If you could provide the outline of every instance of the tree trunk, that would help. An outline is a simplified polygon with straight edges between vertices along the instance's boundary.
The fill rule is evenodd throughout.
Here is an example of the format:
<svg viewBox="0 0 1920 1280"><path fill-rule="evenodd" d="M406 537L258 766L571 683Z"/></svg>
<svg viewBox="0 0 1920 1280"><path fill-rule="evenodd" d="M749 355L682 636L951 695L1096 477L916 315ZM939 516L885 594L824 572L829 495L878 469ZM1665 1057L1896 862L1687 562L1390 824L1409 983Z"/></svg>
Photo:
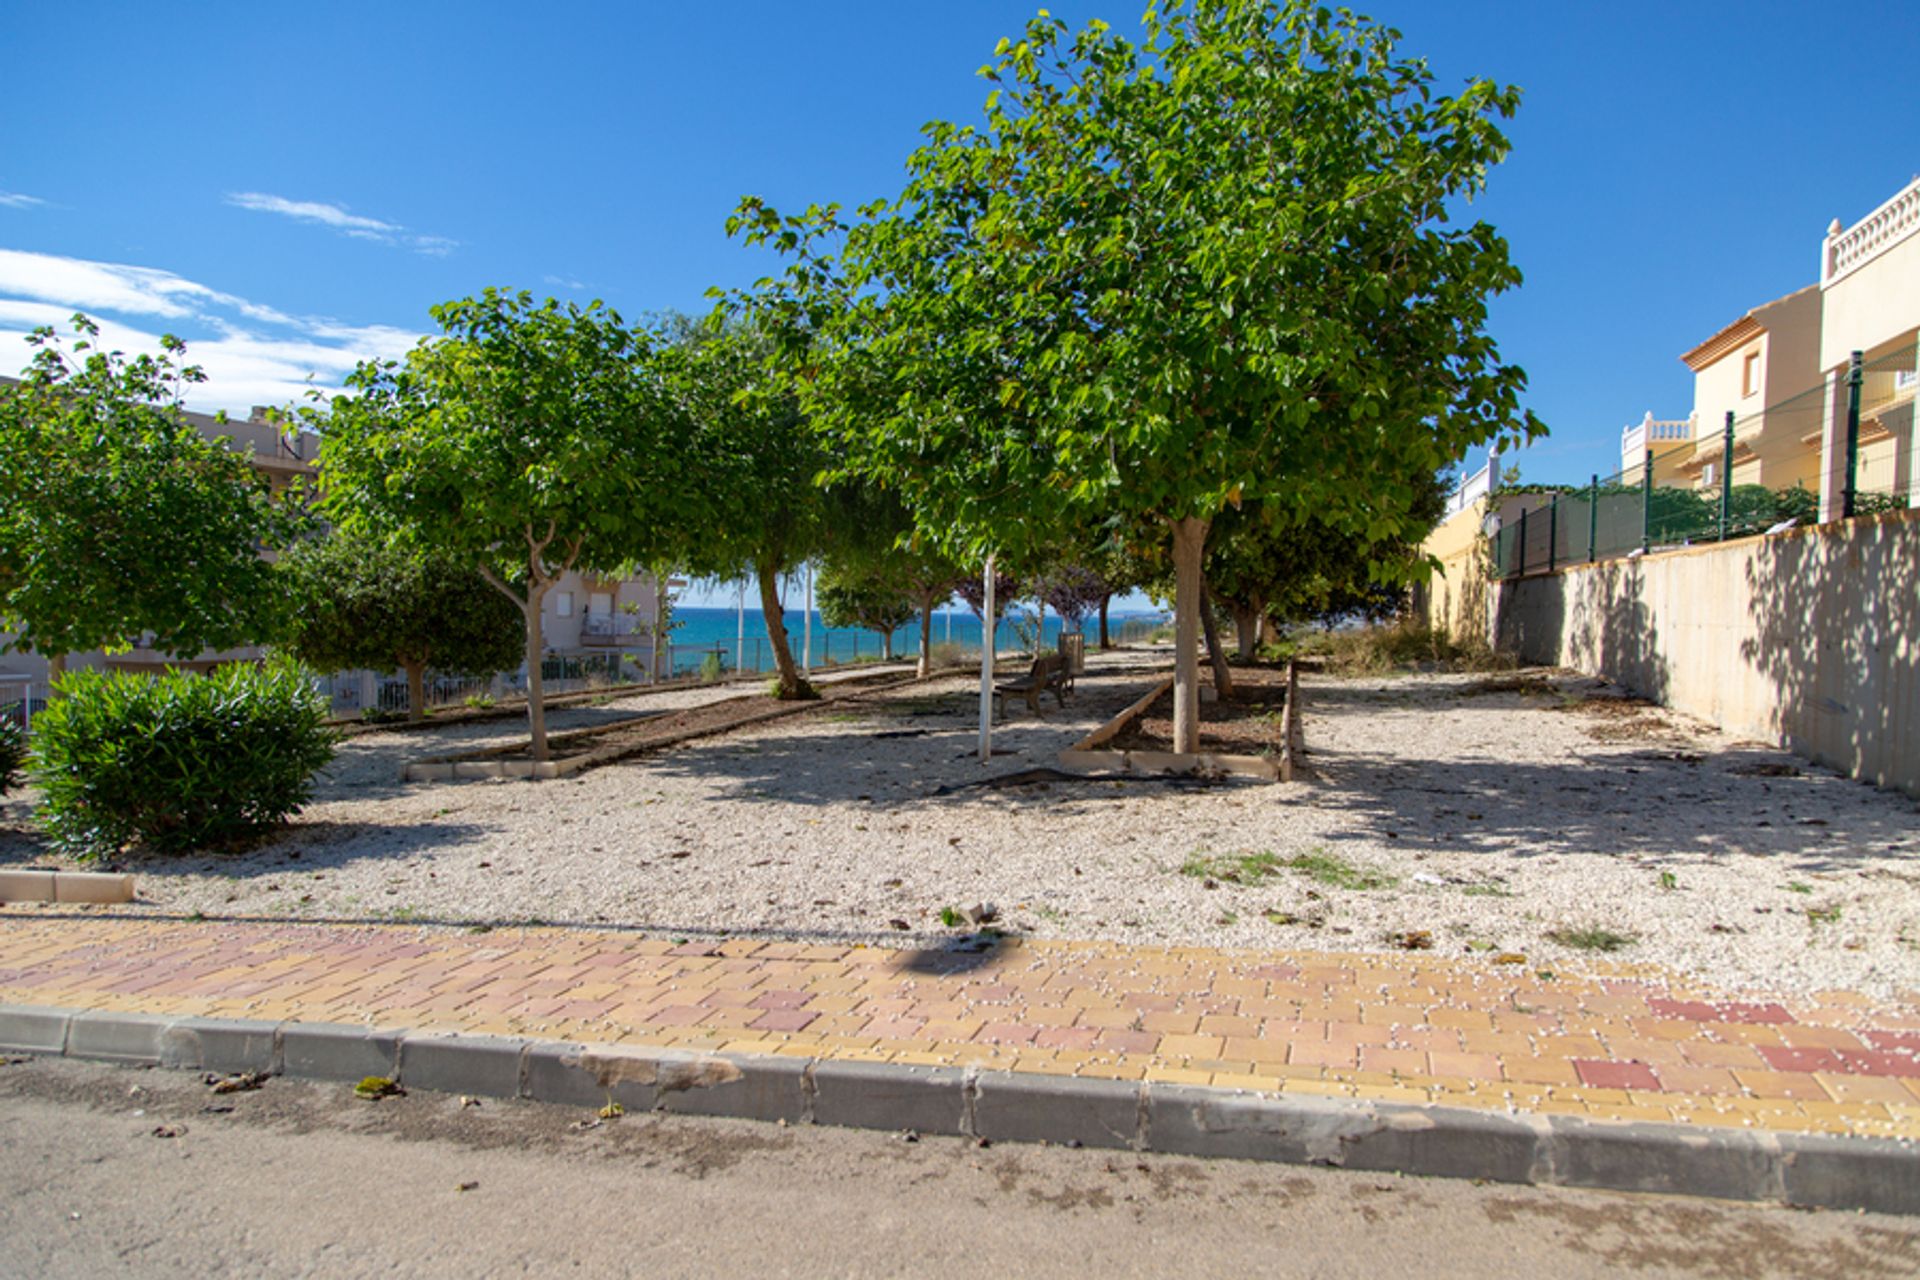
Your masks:
<svg viewBox="0 0 1920 1280"><path fill-rule="evenodd" d="M1232 609L1238 656L1244 661L1252 661L1257 655L1257 612L1251 607L1242 603L1235 603Z"/></svg>
<svg viewBox="0 0 1920 1280"><path fill-rule="evenodd" d="M530 732L530 747L533 760L544 762L549 758L544 711L542 666L544 653L541 607L543 592L531 591L523 609L526 626L527 703Z"/></svg>
<svg viewBox="0 0 1920 1280"><path fill-rule="evenodd" d="M922 595L920 603L920 636L918 660L916 674L919 679L930 678L932 671L931 659L933 603L933 594L929 592Z"/></svg>
<svg viewBox="0 0 1920 1280"><path fill-rule="evenodd" d="M402 665L406 675L409 700L408 719L416 722L424 719L426 712L425 703L424 676L425 664L420 662L410 662Z"/></svg>
<svg viewBox="0 0 1920 1280"><path fill-rule="evenodd" d="M1212 667L1216 692L1222 700L1232 697L1232 683L1231 674L1217 630L1210 594L1203 580L1201 588L1201 618L1209 659Z"/></svg>
<svg viewBox="0 0 1920 1280"><path fill-rule="evenodd" d="M1194 753L1198 745L1198 648L1202 607L1202 560L1209 521L1191 516L1173 522L1173 555L1176 572L1175 610L1176 614L1176 661L1174 691L1174 752Z"/></svg>
<svg viewBox="0 0 1920 1280"><path fill-rule="evenodd" d="M810 684L801 674L793 658L778 591L778 572L769 566L755 566L769 642L775 658L779 681L777 697L785 700L816 697Z"/></svg>
<svg viewBox="0 0 1920 1280"><path fill-rule="evenodd" d="M891 662L894 657L893 631L889 630L881 633L883 654L883 661Z"/></svg>
<svg viewBox="0 0 1920 1280"><path fill-rule="evenodd" d="M59 685L67 670L67 654L60 653L47 656L48 674L48 695L49 701L62 696ZM30 717L31 712L29 707L28 712Z"/></svg>
<svg viewBox="0 0 1920 1280"><path fill-rule="evenodd" d="M1100 650L1108 650L1114 647L1109 639L1108 621L1109 605L1112 597L1110 593L1101 597L1098 608L1098 642Z"/></svg>

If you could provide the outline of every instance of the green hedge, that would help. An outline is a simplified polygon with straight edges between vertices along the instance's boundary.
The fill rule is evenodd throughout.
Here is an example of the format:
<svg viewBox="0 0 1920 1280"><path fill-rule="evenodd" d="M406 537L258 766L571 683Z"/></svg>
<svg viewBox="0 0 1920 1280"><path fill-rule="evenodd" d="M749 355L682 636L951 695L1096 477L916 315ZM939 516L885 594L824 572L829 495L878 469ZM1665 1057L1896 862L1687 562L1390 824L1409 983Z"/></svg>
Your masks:
<svg viewBox="0 0 1920 1280"><path fill-rule="evenodd" d="M17 783L26 755L24 732L18 723L9 719L0 719L0 795L4 795Z"/></svg>
<svg viewBox="0 0 1920 1280"><path fill-rule="evenodd" d="M233 665L204 676L174 672L155 677L124 673L75 672L62 679L59 694L36 719L32 771L44 794L43 822L55 847L84 858L108 856L135 844L160 854L230 848L283 822L310 798L313 774L333 755L335 736L326 726L327 705L298 666L277 661L265 666Z"/></svg>

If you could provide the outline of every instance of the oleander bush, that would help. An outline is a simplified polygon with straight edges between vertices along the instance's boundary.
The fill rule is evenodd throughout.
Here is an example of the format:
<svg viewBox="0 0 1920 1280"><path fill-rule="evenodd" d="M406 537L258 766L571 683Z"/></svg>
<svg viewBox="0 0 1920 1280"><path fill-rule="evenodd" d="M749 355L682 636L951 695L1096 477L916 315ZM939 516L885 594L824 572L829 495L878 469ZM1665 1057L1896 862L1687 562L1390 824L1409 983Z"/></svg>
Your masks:
<svg viewBox="0 0 1920 1280"><path fill-rule="evenodd" d="M313 775L331 759L337 736L326 726L328 707L306 674L292 662L280 660L261 666L235 664L206 675L173 672L158 676L86 671L66 675L55 698L36 720L32 772L44 795L42 822L57 849L84 858L104 857L132 847L161 854L231 850L286 821L310 799Z"/></svg>
<svg viewBox="0 0 1920 1280"><path fill-rule="evenodd" d="M0 719L0 795L6 794L19 780L26 754L25 734L19 723L9 719Z"/></svg>

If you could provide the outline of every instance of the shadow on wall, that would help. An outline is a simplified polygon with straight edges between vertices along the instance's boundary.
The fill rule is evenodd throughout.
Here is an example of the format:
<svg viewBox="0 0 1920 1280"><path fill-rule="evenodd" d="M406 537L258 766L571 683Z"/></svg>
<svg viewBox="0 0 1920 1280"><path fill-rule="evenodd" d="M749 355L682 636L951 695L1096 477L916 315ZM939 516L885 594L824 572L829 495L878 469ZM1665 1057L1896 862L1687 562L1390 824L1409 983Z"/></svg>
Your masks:
<svg viewBox="0 0 1920 1280"><path fill-rule="evenodd" d="M1665 704L1671 687L1671 667L1660 647L1655 619L1645 593L1642 562L1622 560L1506 582L1499 589L1495 635L1496 648L1534 664L1568 667L1604 676L1640 696Z"/></svg>
<svg viewBox="0 0 1920 1280"><path fill-rule="evenodd" d="M1778 693L1771 726L1792 750L1876 784L1920 794L1920 604L1920 511L1856 519L1762 541L1745 566L1750 632L1741 643L1741 655Z"/></svg>

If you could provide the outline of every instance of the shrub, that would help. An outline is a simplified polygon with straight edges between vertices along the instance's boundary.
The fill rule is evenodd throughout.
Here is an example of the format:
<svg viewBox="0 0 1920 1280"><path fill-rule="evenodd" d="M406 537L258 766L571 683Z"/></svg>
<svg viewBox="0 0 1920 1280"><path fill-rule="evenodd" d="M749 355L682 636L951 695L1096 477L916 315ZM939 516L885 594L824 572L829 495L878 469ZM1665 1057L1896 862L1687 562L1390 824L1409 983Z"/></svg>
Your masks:
<svg viewBox="0 0 1920 1280"><path fill-rule="evenodd" d="M724 662L720 654L711 651L703 657L699 670L699 677L702 682L709 683L719 682L726 674Z"/></svg>
<svg viewBox="0 0 1920 1280"><path fill-rule="evenodd" d="M931 645L929 654L931 666L936 669L971 665L962 645L956 642L940 642Z"/></svg>
<svg viewBox="0 0 1920 1280"><path fill-rule="evenodd" d="M0 719L0 795L4 795L17 783L26 753L24 732L19 723L9 719Z"/></svg>
<svg viewBox="0 0 1920 1280"><path fill-rule="evenodd" d="M1377 676L1425 665L1457 671L1485 671L1509 669L1517 664L1511 658L1495 654L1482 645L1464 644L1454 641L1444 632L1406 623L1393 625L1314 633L1303 636L1295 647L1298 657L1324 657L1330 673L1342 676Z"/></svg>
<svg viewBox="0 0 1920 1280"><path fill-rule="evenodd" d="M302 671L289 661L260 666L234 665L204 676L174 672L155 677L118 672L76 672L61 680L61 693L36 720L33 770L46 798L43 822L55 847L83 858L104 857L136 843L161 854L232 847L283 822L310 798L312 775L332 757L336 737L326 727L327 706Z"/></svg>

